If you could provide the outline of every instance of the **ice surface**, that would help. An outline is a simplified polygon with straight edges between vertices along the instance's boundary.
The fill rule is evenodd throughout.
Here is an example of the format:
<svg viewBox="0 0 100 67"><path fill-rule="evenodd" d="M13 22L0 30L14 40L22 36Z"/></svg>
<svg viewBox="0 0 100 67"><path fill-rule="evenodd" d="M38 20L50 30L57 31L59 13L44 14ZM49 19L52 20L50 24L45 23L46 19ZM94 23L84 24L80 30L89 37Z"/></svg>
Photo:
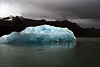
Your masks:
<svg viewBox="0 0 100 67"><path fill-rule="evenodd" d="M26 43L24 44L29 43L60 43L71 42L75 42L76 40L76 39L72 31L67 28L53 27L55 26L46 25L42 25L40 26L32 27L28 27L24 30L20 32L12 32L11 34L2 36L1 38L0 36L0 43L3 43L5 44L8 43L6 44L11 43Z"/></svg>

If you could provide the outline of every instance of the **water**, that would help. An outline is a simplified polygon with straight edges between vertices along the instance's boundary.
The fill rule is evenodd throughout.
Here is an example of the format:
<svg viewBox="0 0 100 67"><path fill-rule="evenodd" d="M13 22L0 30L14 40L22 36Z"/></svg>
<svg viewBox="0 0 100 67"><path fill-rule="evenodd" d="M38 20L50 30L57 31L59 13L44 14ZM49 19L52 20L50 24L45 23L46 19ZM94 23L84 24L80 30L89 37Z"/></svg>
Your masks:
<svg viewBox="0 0 100 67"><path fill-rule="evenodd" d="M48 46L44 47L46 46L31 46L33 45L27 46L28 45L22 46L24 45L20 46L16 45L17 46L4 44L2 45L1 43L0 48L0 67L100 67L100 38L77 38L78 42L77 40L76 46L74 45L75 43L74 44L70 43L64 44L64 46L61 46L60 44Z"/></svg>

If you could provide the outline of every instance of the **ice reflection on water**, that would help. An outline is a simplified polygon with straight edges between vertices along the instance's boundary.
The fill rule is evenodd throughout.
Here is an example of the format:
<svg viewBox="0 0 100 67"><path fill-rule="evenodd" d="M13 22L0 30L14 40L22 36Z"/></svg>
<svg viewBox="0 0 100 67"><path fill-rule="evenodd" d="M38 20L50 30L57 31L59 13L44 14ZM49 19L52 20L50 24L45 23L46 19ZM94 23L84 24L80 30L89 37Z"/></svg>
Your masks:
<svg viewBox="0 0 100 67"><path fill-rule="evenodd" d="M76 42L67 42L65 43L43 43L31 44L2 44L2 45L15 46L25 46L38 48L74 48L76 44Z"/></svg>

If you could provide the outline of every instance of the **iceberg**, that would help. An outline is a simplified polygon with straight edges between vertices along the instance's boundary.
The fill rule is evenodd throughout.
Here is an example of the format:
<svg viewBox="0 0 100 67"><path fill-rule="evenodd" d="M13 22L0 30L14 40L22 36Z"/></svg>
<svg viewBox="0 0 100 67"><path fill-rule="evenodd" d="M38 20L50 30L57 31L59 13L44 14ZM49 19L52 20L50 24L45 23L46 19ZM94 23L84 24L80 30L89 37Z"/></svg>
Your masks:
<svg viewBox="0 0 100 67"><path fill-rule="evenodd" d="M2 36L1 38L0 36L0 43L5 44L13 44L11 43L19 44L23 43L28 44L43 43L61 43L72 42L76 42L76 39L72 31L67 28L55 27L56 26L44 25L40 25L42 26L31 27L33 26L29 27L28 27L24 30L20 32L12 32L11 34Z"/></svg>

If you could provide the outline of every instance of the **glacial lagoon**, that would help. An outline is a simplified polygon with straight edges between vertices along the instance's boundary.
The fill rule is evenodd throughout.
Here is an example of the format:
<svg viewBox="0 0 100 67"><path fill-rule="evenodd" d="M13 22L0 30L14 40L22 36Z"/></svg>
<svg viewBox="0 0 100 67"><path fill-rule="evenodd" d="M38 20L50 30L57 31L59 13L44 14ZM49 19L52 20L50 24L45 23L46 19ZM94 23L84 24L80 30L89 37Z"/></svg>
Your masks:
<svg viewBox="0 0 100 67"><path fill-rule="evenodd" d="M62 43L56 44L58 43L49 44L43 43L45 44L35 44L35 46L31 44L30 45L24 44L22 45L18 44L20 45L12 44L0 44L0 67L99 67L100 65L100 38L77 38L77 43Z"/></svg>

